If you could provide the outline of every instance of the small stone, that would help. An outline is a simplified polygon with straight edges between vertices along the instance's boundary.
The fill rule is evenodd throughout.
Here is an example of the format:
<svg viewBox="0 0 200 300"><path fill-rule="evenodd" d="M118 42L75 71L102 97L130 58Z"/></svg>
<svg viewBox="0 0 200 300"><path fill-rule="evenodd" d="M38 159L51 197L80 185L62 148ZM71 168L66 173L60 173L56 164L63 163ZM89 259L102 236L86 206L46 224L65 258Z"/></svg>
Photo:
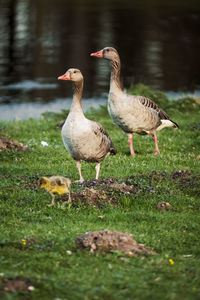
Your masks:
<svg viewBox="0 0 200 300"><path fill-rule="evenodd" d="M161 277L158 277L154 280L156 281L160 281L161 279Z"/></svg>
<svg viewBox="0 0 200 300"><path fill-rule="evenodd" d="M157 204L157 208L161 210L166 210L167 211L172 210L176 210L170 203L166 202L162 201L164 202L160 202Z"/></svg>
<svg viewBox="0 0 200 300"><path fill-rule="evenodd" d="M104 217L105 216L100 216L102 215L98 216L99 219L103 219Z"/></svg>

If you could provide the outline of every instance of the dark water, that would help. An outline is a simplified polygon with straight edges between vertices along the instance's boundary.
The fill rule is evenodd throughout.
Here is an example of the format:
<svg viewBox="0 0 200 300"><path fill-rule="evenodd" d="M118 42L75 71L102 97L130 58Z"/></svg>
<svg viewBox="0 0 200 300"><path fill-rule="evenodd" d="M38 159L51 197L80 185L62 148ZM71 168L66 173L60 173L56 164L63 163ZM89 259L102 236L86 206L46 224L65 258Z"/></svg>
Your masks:
<svg viewBox="0 0 200 300"><path fill-rule="evenodd" d="M123 0L118 1L112 0L82 0L0 0L0 103L7 104L11 103L44 102L57 101L65 97L70 97L72 93L71 84L67 82L58 82L57 77L62 74L70 67L80 68L85 77L84 98L102 97L102 93L108 93L110 69L108 61L90 57L89 54L106 46L113 46L117 48L120 54L122 62L122 74L124 87L129 87L131 82L142 82L156 88L166 91L194 91L200 89L200 1L154 0Z"/></svg>

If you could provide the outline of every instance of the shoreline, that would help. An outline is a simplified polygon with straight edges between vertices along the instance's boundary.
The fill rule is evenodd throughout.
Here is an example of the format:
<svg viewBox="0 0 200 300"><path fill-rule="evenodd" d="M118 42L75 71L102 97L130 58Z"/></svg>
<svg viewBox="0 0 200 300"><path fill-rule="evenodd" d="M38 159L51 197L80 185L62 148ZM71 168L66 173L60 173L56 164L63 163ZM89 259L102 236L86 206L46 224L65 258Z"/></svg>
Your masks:
<svg viewBox="0 0 200 300"><path fill-rule="evenodd" d="M59 98L51 102L43 103L38 102L18 103L0 104L0 121L8 121L27 120L31 118L34 119L38 119L42 118L42 114L46 112L53 112L58 113L65 109L70 109L72 100L72 98ZM84 112L88 112L91 109L98 109L101 105L105 105L107 102L107 95L104 94L100 97L87 98L83 98L82 103ZM172 92L174 91L167 92L163 92L169 99L177 101L177 100L185 97L189 97L193 98L196 97L200 97L200 90L193 92Z"/></svg>

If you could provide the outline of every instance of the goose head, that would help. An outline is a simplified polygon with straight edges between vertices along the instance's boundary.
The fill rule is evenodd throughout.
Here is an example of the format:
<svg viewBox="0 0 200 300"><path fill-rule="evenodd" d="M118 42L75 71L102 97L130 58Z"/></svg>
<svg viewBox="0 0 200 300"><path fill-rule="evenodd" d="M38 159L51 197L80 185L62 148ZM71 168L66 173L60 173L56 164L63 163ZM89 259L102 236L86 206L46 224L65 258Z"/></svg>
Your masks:
<svg viewBox="0 0 200 300"><path fill-rule="evenodd" d="M71 68L67 70L65 74L58 77L58 80L67 80L75 82L79 82L83 80L83 76L80 70L79 69Z"/></svg>
<svg viewBox="0 0 200 300"><path fill-rule="evenodd" d="M101 50L97 52L89 54L91 55L89 56L94 56L100 58L104 58L109 60L114 61L119 59L119 55L116 49L112 47L106 47Z"/></svg>
<svg viewBox="0 0 200 300"><path fill-rule="evenodd" d="M47 187L49 182L48 178L46 177L41 177L38 182L40 186L40 187L44 188L42 187Z"/></svg>

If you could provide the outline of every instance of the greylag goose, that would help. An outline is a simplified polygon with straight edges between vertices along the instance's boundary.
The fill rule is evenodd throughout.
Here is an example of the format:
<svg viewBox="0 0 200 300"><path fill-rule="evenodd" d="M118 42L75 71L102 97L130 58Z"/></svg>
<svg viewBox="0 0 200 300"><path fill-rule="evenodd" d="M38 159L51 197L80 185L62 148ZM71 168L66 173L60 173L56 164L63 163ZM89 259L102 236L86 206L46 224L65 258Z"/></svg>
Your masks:
<svg viewBox="0 0 200 300"><path fill-rule="evenodd" d="M152 136L154 140L155 144L155 150L154 154L160 154L157 139L156 132L166 127L178 127L178 125L173 121L170 118L158 105L151 100L147 98L140 96L135 96L125 93L122 89L120 81L120 58L117 50L111 47L107 47L95 53L91 53L90 55L95 57L107 59L111 61L112 69L110 83L110 89L108 99L108 110L110 115L113 120L127 135L130 148L130 152L132 156L135 156L132 140L132 133L142 134L140 135L148 134Z"/></svg>
<svg viewBox="0 0 200 300"><path fill-rule="evenodd" d="M80 182L83 182L84 180L81 173L81 160L89 162L96 162L96 179L98 179L100 168L100 164L107 154L116 154L116 151L110 138L106 131L102 125L96 122L90 120L85 117L82 108L81 97L82 99L83 81L83 77L81 72L77 69L71 68L63 75L57 78L60 80L68 80L73 82L75 87L71 108L67 118L62 128L61 133L64 145L68 152L73 157L76 162L80 177Z"/></svg>

